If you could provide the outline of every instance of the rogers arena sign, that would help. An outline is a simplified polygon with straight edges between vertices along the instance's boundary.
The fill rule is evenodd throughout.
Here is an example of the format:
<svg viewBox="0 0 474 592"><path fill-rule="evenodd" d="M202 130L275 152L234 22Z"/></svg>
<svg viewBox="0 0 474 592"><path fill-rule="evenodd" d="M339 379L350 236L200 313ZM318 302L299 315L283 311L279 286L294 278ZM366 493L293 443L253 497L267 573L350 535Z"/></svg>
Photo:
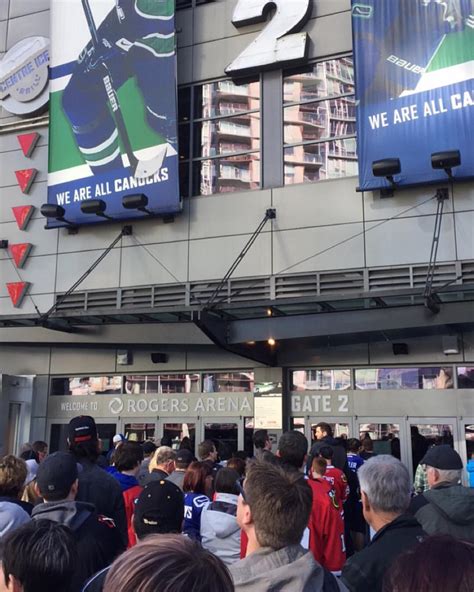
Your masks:
<svg viewBox="0 0 474 592"><path fill-rule="evenodd" d="M49 99L48 77L49 55L49 39L37 36L24 39L16 44L8 51L0 62L0 105L12 114L23 116L32 114L46 106Z"/></svg>

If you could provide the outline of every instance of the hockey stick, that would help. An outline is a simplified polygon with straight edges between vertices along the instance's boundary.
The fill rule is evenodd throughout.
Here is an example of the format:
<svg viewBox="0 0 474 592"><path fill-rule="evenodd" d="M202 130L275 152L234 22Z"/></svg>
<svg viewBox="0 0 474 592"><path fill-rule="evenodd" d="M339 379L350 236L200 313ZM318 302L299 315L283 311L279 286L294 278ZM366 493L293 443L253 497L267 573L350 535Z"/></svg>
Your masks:
<svg viewBox="0 0 474 592"><path fill-rule="evenodd" d="M104 86L113 115L116 123L117 129L129 161L129 165L133 171L134 176L138 178L146 178L151 176L160 170L167 150L167 143L158 147L157 154L148 160L139 160L135 155L133 151L118 97L110 70L104 59L102 62L105 72L103 79ZM81 0L85 16L91 36L92 45L98 56L101 49L99 36L92 12L90 7L89 0Z"/></svg>

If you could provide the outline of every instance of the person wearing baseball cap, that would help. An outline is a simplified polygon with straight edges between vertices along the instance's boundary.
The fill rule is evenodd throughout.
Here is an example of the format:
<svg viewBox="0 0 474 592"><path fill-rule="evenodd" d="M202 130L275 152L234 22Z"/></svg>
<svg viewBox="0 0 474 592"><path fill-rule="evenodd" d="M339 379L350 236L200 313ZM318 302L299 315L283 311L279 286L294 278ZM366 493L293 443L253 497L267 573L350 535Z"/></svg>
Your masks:
<svg viewBox="0 0 474 592"><path fill-rule="evenodd" d="M421 461L426 469L429 490L413 498L409 510L415 517L428 534L448 534L464 540L474 542L474 489L463 487L461 483L463 464L460 456L450 445L439 445L428 450Z"/></svg>
<svg viewBox="0 0 474 592"><path fill-rule="evenodd" d="M79 486L76 500L93 504L98 512L113 519L122 537L123 544L126 548L128 542L127 525L125 507L121 489L119 483L109 474L97 464L100 453L99 440L95 420L90 416L77 416L70 421L68 427L68 440L69 450L77 463L81 465L82 469L79 474Z"/></svg>
<svg viewBox="0 0 474 592"><path fill-rule="evenodd" d="M195 460L194 456L190 450L184 449L177 450L175 463L176 467L175 469L166 479L177 485L182 491L183 485L184 477L186 470L193 460Z"/></svg>
<svg viewBox="0 0 474 592"><path fill-rule="evenodd" d="M79 484L78 475L78 466L72 455L64 452L56 452L45 459L38 469L36 483L39 495L44 499L44 503L37 505L34 509L32 515L33 520L48 520L68 527L72 532L77 543L78 553L78 558L72 582L71 590L80 590L85 581L92 575L110 564L118 554L124 550L120 534L112 519L98 513L92 504L76 501Z"/></svg>
<svg viewBox="0 0 474 592"><path fill-rule="evenodd" d="M142 491L135 504L135 508L132 523L138 541L142 540L149 535L156 534L181 534L184 517L184 496L180 488L166 479L151 481ZM98 573L85 585L83 592L101 592L109 570L107 568Z"/></svg>

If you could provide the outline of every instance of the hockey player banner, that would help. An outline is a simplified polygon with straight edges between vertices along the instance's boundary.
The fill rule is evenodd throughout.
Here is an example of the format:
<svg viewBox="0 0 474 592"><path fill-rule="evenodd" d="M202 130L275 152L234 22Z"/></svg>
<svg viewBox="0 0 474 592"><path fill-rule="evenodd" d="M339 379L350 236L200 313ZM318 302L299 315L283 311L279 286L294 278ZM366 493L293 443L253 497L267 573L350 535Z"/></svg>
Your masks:
<svg viewBox="0 0 474 592"><path fill-rule="evenodd" d="M373 177L372 162L387 158L400 158L402 172L393 179L398 185L411 185L446 180L445 170L432 170L430 154L444 151L459 150L461 154L461 165L452 170L455 178L468 178L474 176L473 122L474 90L474 0L352 0L352 13L358 109L358 149L360 190L377 189L388 185L384 179Z"/></svg>
<svg viewBox="0 0 474 592"><path fill-rule="evenodd" d="M76 224L88 224L104 221L104 217L81 213L81 204L87 200L102 200L106 205L105 214L115 220L137 218L152 214L159 215L175 213L180 210L177 143L177 86L174 0L51 0L52 27L50 86L50 117L48 203L60 206L65 210L63 220L48 219L48 227L64 226L64 220ZM138 203L142 210L124 208L122 199L131 195L144 195L147 199Z"/></svg>

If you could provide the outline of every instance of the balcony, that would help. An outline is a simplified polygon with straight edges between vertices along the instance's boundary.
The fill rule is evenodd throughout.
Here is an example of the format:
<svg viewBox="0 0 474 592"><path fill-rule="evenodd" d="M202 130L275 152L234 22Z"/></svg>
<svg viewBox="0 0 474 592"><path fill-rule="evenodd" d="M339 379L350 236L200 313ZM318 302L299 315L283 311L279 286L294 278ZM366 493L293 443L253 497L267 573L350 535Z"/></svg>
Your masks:
<svg viewBox="0 0 474 592"><path fill-rule="evenodd" d="M251 135L251 130L249 125L242 125L231 123L227 121L219 121L217 125L217 133L223 135L230 136L245 137L250 139Z"/></svg>

